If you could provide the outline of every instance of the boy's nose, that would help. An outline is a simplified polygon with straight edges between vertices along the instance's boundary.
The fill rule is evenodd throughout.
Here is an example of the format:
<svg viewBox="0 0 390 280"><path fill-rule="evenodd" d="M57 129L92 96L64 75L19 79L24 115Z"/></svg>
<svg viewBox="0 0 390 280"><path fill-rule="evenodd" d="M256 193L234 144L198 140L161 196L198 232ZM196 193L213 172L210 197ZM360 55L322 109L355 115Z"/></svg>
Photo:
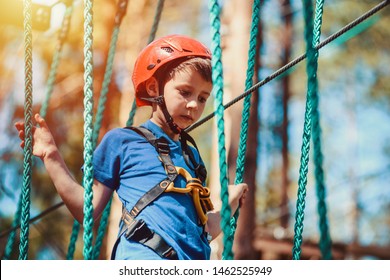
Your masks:
<svg viewBox="0 0 390 280"><path fill-rule="evenodd" d="M187 102L187 108L190 109L197 109L198 107L198 105L196 101L194 100L190 100L192 101Z"/></svg>

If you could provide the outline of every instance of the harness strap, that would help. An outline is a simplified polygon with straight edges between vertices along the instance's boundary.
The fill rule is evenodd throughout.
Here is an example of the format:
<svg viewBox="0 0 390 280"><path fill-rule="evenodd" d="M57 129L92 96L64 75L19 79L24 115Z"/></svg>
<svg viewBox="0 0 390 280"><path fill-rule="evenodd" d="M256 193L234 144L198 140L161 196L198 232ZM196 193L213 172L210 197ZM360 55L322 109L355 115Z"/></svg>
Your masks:
<svg viewBox="0 0 390 280"><path fill-rule="evenodd" d="M136 218L141 211L160 196L173 181L174 181L178 174L174 165L169 155L170 151L169 144L165 138L161 138L157 139L149 130L141 127L126 127L141 135L153 146L154 146L159 155L159 158L163 165L167 174L167 178L158 183L141 197L129 212L125 207L122 207L122 215L121 219L123 222L122 227L113 249L111 258L114 258L116 249L119 243L120 237L124 234L125 237L130 240L141 243L156 252L160 257L173 260L177 259L177 253L161 236L149 228L145 222L141 219L136 221Z"/></svg>
<svg viewBox="0 0 390 280"><path fill-rule="evenodd" d="M114 259L117 247L119 243L121 235L124 235L126 239L143 244L145 246L151 249L155 252L162 258L173 260L177 260L178 258L176 251L158 234L149 228L145 222L142 219L138 220L133 219L132 215L123 206L122 211L122 216L123 226L119 235L114 245L112 252L111 259Z"/></svg>
<svg viewBox="0 0 390 280"><path fill-rule="evenodd" d="M169 155L170 150L168 141L162 137L157 139L154 134L147 129L142 127L125 127L134 131L146 139L155 148L167 174L167 178L158 183L141 197L130 211L122 206L122 226L116 242L113 249L111 258L114 258L116 249L119 243L120 237L124 235L126 239L141 243L156 252L160 257L170 259L177 259L177 253L161 236L149 228L145 222L141 219L136 219L139 213L147 206L159 197L163 192L175 192L190 193L192 198L201 223L205 225L207 221L207 212L213 208L210 198L210 192L208 188L202 186L202 183L206 178L207 173L203 165L198 164L195 160L191 150L186 143L190 141L197 150L195 142L188 134L182 131L181 137L181 141L183 149L189 157L195 169L196 174L201 180L192 177L185 169L175 167ZM175 188L173 182L180 173L187 181L187 185L185 189Z"/></svg>
<svg viewBox="0 0 390 280"><path fill-rule="evenodd" d="M196 161L194 157L193 153L191 149L188 145L188 141L189 142L194 146L197 151L199 151L199 150L194 140L187 132L183 130L180 135L180 140L184 153L184 157L186 160L188 165L189 161L185 158L188 157L194 168L195 173L198 178L203 182L205 182L207 177L207 171L204 165L201 164Z"/></svg>

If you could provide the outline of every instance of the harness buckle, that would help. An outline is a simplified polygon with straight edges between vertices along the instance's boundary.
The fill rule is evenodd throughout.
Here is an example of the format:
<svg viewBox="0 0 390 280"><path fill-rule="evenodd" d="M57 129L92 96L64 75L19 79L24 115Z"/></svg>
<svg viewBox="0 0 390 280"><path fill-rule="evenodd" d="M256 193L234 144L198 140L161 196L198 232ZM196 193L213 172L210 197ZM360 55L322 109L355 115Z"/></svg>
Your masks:
<svg viewBox="0 0 390 280"><path fill-rule="evenodd" d="M141 219L139 220L134 220L134 223L128 227L127 227L125 235L126 238L129 239L139 242L144 240L144 242L148 240L153 236L153 232L146 226L145 222Z"/></svg>
<svg viewBox="0 0 390 280"><path fill-rule="evenodd" d="M158 152L158 153L169 154L170 152L169 144L166 140L165 138L160 138L156 140L155 141L156 148Z"/></svg>

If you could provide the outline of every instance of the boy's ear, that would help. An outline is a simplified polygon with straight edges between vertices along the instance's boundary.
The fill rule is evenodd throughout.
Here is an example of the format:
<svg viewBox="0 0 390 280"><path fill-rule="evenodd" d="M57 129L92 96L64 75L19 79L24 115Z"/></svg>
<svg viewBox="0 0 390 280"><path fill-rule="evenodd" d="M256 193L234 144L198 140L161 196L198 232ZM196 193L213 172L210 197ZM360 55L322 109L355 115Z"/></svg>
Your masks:
<svg viewBox="0 0 390 280"><path fill-rule="evenodd" d="M154 97L160 96L159 95L159 93L158 82L155 77L152 77L146 81L146 90L149 96Z"/></svg>

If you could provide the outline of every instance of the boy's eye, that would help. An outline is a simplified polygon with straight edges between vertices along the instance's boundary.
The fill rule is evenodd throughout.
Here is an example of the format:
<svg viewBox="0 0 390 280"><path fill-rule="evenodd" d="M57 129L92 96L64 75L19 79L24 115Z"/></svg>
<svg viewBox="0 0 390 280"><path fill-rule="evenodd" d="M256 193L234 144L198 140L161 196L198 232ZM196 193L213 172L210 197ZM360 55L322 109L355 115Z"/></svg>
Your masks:
<svg viewBox="0 0 390 280"><path fill-rule="evenodd" d="M179 93L184 96L189 96L191 93L188 91L183 90L179 90Z"/></svg>
<svg viewBox="0 0 390 280"><path fill-rule="evenodd" d="M204 103L206 103L207 99L208 98L200 97L199 98L199 102Z"/></svg>

